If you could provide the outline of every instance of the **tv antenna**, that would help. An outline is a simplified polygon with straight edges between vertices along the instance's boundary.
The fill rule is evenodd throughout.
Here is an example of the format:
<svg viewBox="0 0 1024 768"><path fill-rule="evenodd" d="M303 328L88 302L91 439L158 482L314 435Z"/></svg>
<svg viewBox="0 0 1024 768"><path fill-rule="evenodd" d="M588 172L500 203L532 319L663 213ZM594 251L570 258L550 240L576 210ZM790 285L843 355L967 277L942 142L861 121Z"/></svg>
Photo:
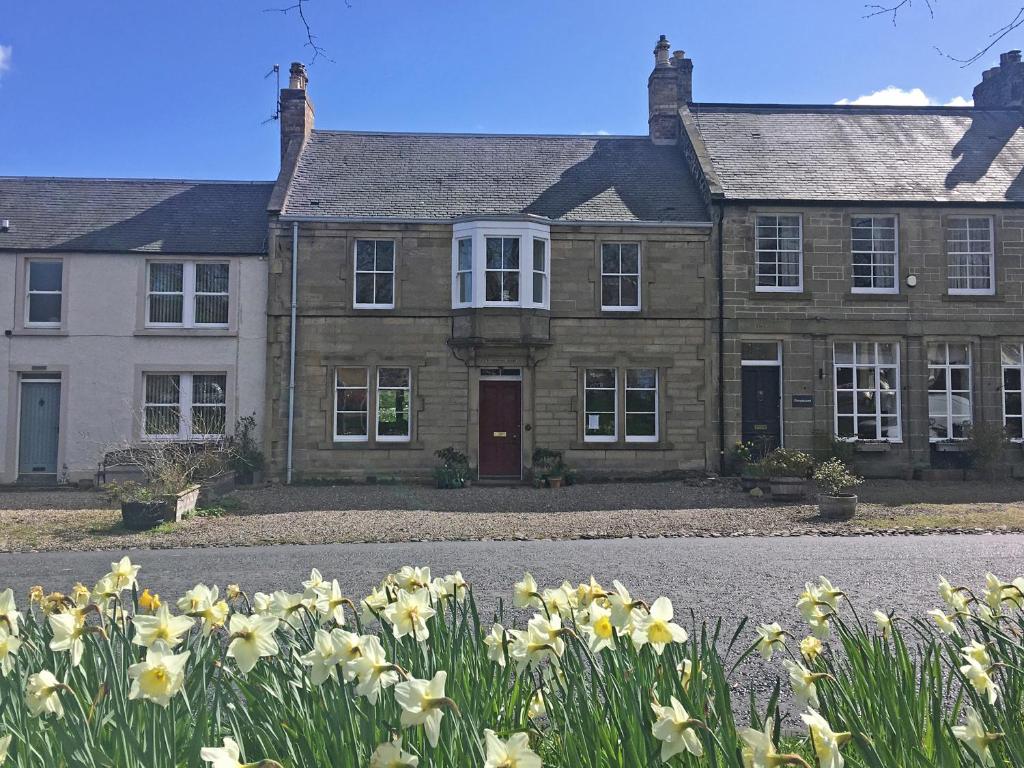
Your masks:
<svg viewBox="0 0 1024 768"><path fill-rule="evenodd" d="M281 110L280 94L281 90L280 75L280 64L274 64L270 70L264 76L265 80L272 75L276 75L275 108L274 113L268 118L261 122L261 126L279 119Z"/></svg>

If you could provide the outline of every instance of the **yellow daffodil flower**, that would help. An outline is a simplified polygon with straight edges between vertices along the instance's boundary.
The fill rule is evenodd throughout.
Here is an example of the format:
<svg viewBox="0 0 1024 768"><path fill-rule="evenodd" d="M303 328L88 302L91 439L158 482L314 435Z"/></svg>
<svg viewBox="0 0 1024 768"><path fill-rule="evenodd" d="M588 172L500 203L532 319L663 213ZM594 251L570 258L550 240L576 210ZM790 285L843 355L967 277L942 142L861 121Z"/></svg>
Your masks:
<svg viewBox="0 0 1024 768"><path fill-rule="evenodd" d="M184 669L190 654L189 650L175 656L164 642L159 642L148 649L146 659L129 667L128 676L133 680L129 695L130 699L143 699L151 701L163 707L167 707L171 700L182 688L185 678Z"/></svg>
<svg viewBox="0 0 1024 768"><path fill-rule="evenodd" d="M505 628L499 623L495 623L492 627L490 633L484 637L483 641L487 649L487 653L488 659L502 667L506 666L506 659L503 646L505 634Z"/></svg>
<svg viewBox="0 0 1024 768"><path fill-rule="evenodd" d="M19 636L19 625L22 620L22 614L17 610L15 602L13 590L9 588L0 593L0 628L5 628L10 635Z"/></svg>
<svg viewBox="0 0 1024 768"><path fill-rule="evenodd" d="M216 585L211 588L203 584L198 584L177 601L177 608L185 615L202 619L202 635L207 638L214 629L223 626L227 621L230 609L225 600L219 600L219 589Z"/></svg>
<svg viewBox="0 0 1024 768"><path fill-rule="evenodd" d="M413 678L397 684L395 688L395 699L402 710L400 720L402 727L414 727L423 724L430 747L436 747L439 740L443 708L451 705L451 701L445 697L446 671L440 669L430 681Z"/></svg>
<svg viewBox="0 0 1024 768"><path fill-rule="evenodd" d="M71 594L72 600L77 607L82 608L86 607L89 603L91 599L91 592L80 582L76 582L72 589Z"/></svg>
<svg viewBox="0 0 1024 768"><path fill-rule="evenodd" d="M529 572L525 572L522 580L514 585L513 603L515 607L520 608L534 607L539 609L543 607L537 583Z"/></svg>
<svg viewBox="0 0 1024 768"><path fill-rule="evenodd" d="M161 607L161 601L158 594L152 594L147 587L140 596L138 600L140 608L151 613L152 613Z"/></svg>
<svg viewBox="0 0 1024 768"><path fill-rule="evenodd" d="M149 648L158 642L163 642L170 648L176 648L182 641L182 637L194 626L194 620L187 616L171 616L169 608L165 605L161 605L153 616L137 615L133 618L133 624L135 628L133 643Z"/></svg>
<svg viewBox="0 0 1024 768"><path fill-rule="evenodd" d="M818 761L819 768L843 768L845 762L839 748L850 738L850 733L837 733L833 731L829 723L816 710L812 709L808 713L801 714L801 718L808 727L813 749Z"/></svg>
<svg viewBox="0 0 1024 768"><path fill-rule="evenodd" d="M358 695L365 696L371 705L376 705L381 691L393 685L398 682L399 676L394 666L388 662L382 645L376 636L363 636L360 641L361 655L346 665L350 674L358 680L355 691Z"/></svg>
<svg viewBox="0 0 1024 768"><path fill-rule="evenodd" d="M35 716L43 716L47 714L53 714L58 720L64 716L64 711L62 703L59 697L59 691L67 687L50 672L44 670L29 676L27 683L25 697L26 704L30 712Z"/></svg>
<svg viewBox="0 0 1024 768"><path fill-rule="evenodd" d="M694 728L698 722L691 718L678 700L673 696L670 700L670 706L661 706L656 703L652 704L656 720L652 727L652 735L661 742L661 760L666 763L676 755L685 751L699 757L703 755L703 746Z"/></svg>
<svg viewBox="0 0 1024 768"><path fill-rule="evenodd" d="M301 583L307 590L317 590L326 583L321 573L317 568L312 568L309 579Z"/></svg>
<svg viewBox="0 0 1024 768"><path fill-rule="evenodd" d="M787 669L793 691L798 707L803 708L808 706L815 709L819 706L816 687L816 681L824 677L822 673L813 673L801 664L788 660L783 660L783 666Z"/></svg>
<svg viewBox="0 0 1024 768"><path fill-rule="evenodd" d="M418 768L420 758L403 750L401 737L396 737L393 741L380 744L370 756L369 768Z"/></svg>
<svg viewBox="0 0 1024 768"><path fill-rule="evenodd" d="M0 675L6 677L14 669L15 657L22 644L20 638L12 634L7 630L6 625L0 625Z"/></svg>
<svg viewBox="0 0 1024 768"><path fill-rule="evenodd" d="M649 643L658 656L662 654L666 646L670 643L684 643L687 639L687 633L683 628L672 622L673 616L673 608L669 599L665 597L659 597L651 606L649 612L636 622L632 637L634 643L639 647Z"/></svg>
<svg viewBox="0 0 1024 768"><path fill-rule="evenodd" d="M785 647L785 633L777 622L769 624L762 624L756 628L759 638L757 642L757 649L762 657L767 660L771 659L774 651Z"/></svg>
<svg viewBox="0 0 1024 768"><path fill-rule="evenodd" d="M343 595L338 581L333 579L330 583L324 582L313 594L316 613L320 616L323 623L328 623L332 621L340 627L345 625L345 605L351 602Z"/></svg>
<svg viewBox="0 0 1024 768"><path fill-rule="evenodd" d="M256 664L260 658L275 656L280 651L274 635L279 625L279 620L275 617L245 616L241 614L233 614L230 619L229 630L231 639L227 651L227 656L235 659L241 672L246 675Z"/></svg>
<svg viewBox="0 0 1024 768"><path fill-rule="evenodd" d="M953 725L952 730L955 737L966 744L975 754L983 766L995 766L995 762L990 750L990 745L1001 737L1001 734L987 732L979 714L972 707L964 707L966 725Z"/></svg>
<svg viewBox="0 0 1024 768"><path fill-rule="evenodd" d="M812 635L810 635L801 640L799 647L801 653L808 663L812 663L823 651L823 645L820 639Z"/></svg>
<svg viewBox="0 0 1024 768"><path fill-rule="evenodd" d="M419 567L403 566L394 576L395 582L401 590L415 592L421 589L429 588L432 583L431 572L429 567Z"/></svg>
<svg viewBox="0 0 1024 768"><path fill-rule="evenodd" d="M429 638L429 632L426 621L437 613L431 605L429 591L423 587L414 593L403 591L399 592L397 601L388 605L384 610L383 617L392 627L392 631L396 640L412 633L417 641L423 642Z"/></svg>
<svg viewBox="0 0 1024 768"><path fill-rule="evenodd" d="M485 759L484 768L541 768L542 764L540 757L530 748L529 735L524 732L513 733L507 741L501 740L491 729L485 729L484 733L485 751Z"/></svg>
<svg viewBox="0 0 1024 768"><path fill-rule="evenodd" d="M242 597L243 593L238 584L228 584L225 591L225 596L228 601L233 601Z"/></svg>

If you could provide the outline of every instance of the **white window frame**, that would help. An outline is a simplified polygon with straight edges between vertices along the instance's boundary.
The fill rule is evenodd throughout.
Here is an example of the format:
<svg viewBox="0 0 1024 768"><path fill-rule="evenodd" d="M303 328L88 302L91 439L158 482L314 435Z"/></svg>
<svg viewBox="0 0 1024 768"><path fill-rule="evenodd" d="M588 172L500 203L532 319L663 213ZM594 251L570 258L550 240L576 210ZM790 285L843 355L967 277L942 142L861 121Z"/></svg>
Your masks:
<svg viewBox="0 0 1024 768"><path fill-rule="evenodd" d="M474 298L473 237L461 237L454 240L454 268L455 272L454 285L454 299L460 305L471 306ZM469 263L468 268L464 268L461 259L460 247L462 243L469 243ZM468 298L462 298L462 279L463 275L468 275Z"/></svg>
<svg viewBox="0 0 1024 768"><path fill-rule="evenodd" d="M374 429L375 439L379 442L411 442L413 413L412 400L412 369L406 366L395 366L383 365L376 367L374 401L375 405L374 416ZM406 395L406 403L408 410L407 427L405 435L380 435L381 394L382 390L393 391L404 391ZM402 387L390 386L382 387L380 380L382 370L403 370L406 374L406 385Z"/></svg>
<svg viewBox="0 0 1024 768"><path fill-rule="evenodd" d="M640 241L608 241L601 242L599 255L600 261L601 283L599 287L601 299L601 310L608 312L641 312L642 300L642 250ZM623 277L635 276L637 281L637 294L636 305L605 305L604 300L603 285L605 277L617 278L619 283L619 296L621 302L621 284ZM635 273L621 271L621 250L623 245L635 245L637 249L637 269ZM616 246L619 251L619 272L605 272L604 265L604 250L605 246Z"/></svg>
<svg viewBox="0 0 1024 768"><path fill-rule="evenodd" d="M451 299L453 308L466 308L515 307L549 309L552 286L550 273L552 260L550 226L531 220L518 220L498 221L482 219L468 219L457 222L453 228L451 272ZM504 238L518 238L520 242L519 277L519 300L514 302L486 301L486 238ZM538 300L533 295L533 239L541 239L547 242L544 287L544 296ZM460 269L458 256L459 240L471 239L471 270ZM468 300L462 300L459 290L459 275L471 272L471 295Z"/></svg>
<svg viewBox="0 0 1024 768"><path fill-rule="evenodd" d="M995 250L995 222L992 216L957 215L945 217L944 226L944 232L947 269L947 288L949 295L994 295L996 291ZM952 271L954 267L953 256L964 256L968 257L988 255L988 288L956 288L952 287L953 276ZM970 250L970 236L971 228L970 224L972 220L984 220L988 222L988 253ZM966 228L968 235L968 250L953 252L950 247L954 241L950 239L950 231L955 228ZM965 226L959 227L951 226L954 221L963 221ZM969 274L966 279L971 280Z"/></svg>
<svg viewBox="0 0 1024 768"><path fill-rule="evenodd" d="M964 390L952 390L952 370L966 370L968 389L966 390L970 411L969 423L973 423L973 377L972 364L973 360L971 344L958 342L931 342L926 345L927 365L929 374L933 371L943 371L946 385L943 392L946 402L945 414L947 437L931 437L929 426L929 443L935 443L968 440L967 436L959 437L952 437L952 400L955 393L961 396ZM967 347L967 362L962 364L951 364L949 350L950 345ZM929 348L936 345L941 346L944 353L944 363L932 363ZM940 390L927 389L929 425L933 417L931 409L931 399L933 394L939 394Z"/></svg>
<svg viewBox="0 0 1024 768"><path fill-rule="evenodd" d="M899 218L894 214L866 214L864 215L851 215L850 226L851 260L851 292L867 294L898 294L900 290L899 257ZM854 249L854 244L859 238L854 237L854 219L867 219L871 222L870 226L872 249L868 251ZM878 219L891 219L893 223L893 251L874 250L877 239L875 232L879 229L888 229L877 224ZM879 287L875 285L876 276L875 271L878 266L889 266L878 261L878 257L887 257L892 256L893 285L889 287ZM865 255L870 258L871 286L856 286L856 268L855 259L856 255Z"/></svg>
<svg viewBox="0 0 1024 768"><path fill-rule="evenodd" d="M902 443L901 355L901 345L896 341L854 341L838 340L833 342L833 379L832 383L833 403L833 435L837 440L845 442L877 442ZM860 438L858 426L861 415L857 407L858 392L870 390L858 388L857 375L858 369L874 369L874 387L871 391L875 393L875 411L873 415L876 426L876 435L880 434L880 420L883 416L880 407L880 369L895 369L896 379L891 391L895 391L896 409L896 436L868 438ZM841 368L852 368L852 390L842 390L843 392L852 391L853 403L853 414L844 413L843 418L854 418L854 436L839 436L839 378L838 373ZM893 363L879 364L878 349L880 344L891 344L895 351L895 359ZM857 362L858 347L864 345L872 345L874 349L874 363L870 364ZM837 363L836 346L840 344L852 344L852 359L850 363ZM866 418L873 414L864 414Z"/></svg>
<svg viewBox="0 0 1024 768"><path fill-rule="evenodd" d="M179 260L155 259L146 261L145 288L145 328L185 328L208 329L229 329L232 308L231 289L231 262L224 260ZM179 292L151 291L151 270L153 266L162 264L182 264L182 320L178 322L154 322L150 320L150 298L154 295L179 295ZM196 299L201 296L226 296L228 305L228 317L225 323L201 323L196 321ZM196 272L199 265L219 265L226 266L228 271L228 287L226 292L197 292L196 287L197 283Z"/></svg>
<svg viewBox="0 0 1024 768"><path fill-rule="evenodd" d="M1024 343L1009 343L1003 342L1000 347L1001 371L1001 386L1003 421L1004 429L1007 425L1010 418L1020 422L1022 426L1022 437L1012 437L1011 441L1017 443L1024 443ZM1008 415L1006 406L1008 394L1017 394L1021 403L1020 412ZM1019 378L1018 389L1006 389L1006 373L1009 369L1017 372ZM1014 348L1019 361L1017 364L1006 364L1005 348Z"/></svg>
<svg viewBox="0 0 1024 768"><path fill-rule="evenodd" d="M219 440L225 437L227 426L227 405L229 400L227 372L223 371L201 371L189 372L167 371L148 371L143 373L142 392L142 413L141 438L145 441L174 441L178 442ZM149 434L146 430L146 410L151 407L172 408L173 404L149 403L146 394L148 377L178 376L178 396L179 428L177 434ZM224 378L224 404L193 403L193 381L195 376L220 376ZM192 431L194 419L193 407L218 407L223 409L224 415L225 432L196 434Z"/></svg>
<svg viewBox="0 0 1024 768"><path fill-rule="evenodd" d="M657 367L630 367L625 369L622 382L624 394L623 401L623 425L625 442L638 443L657 443L660 438L660 371ZM639 391L644 392L653 390L652 388L642 387L630 387L628 373L632 370L653 370L655 377L655 384L653 388L654 396L654 411L629 411L628 406L628 396L631 391ZM653 413L655 430L653 435L629 435L629 414L651 414Z"/></svg>
<svg viewBox="0 0 1024 768"><path fill-rule="evenodd" d="M339 365L334 367L334 385L332 421L332 434L334 442L345 443L368 442L370 434L370 405L371 401L370 382L370 372L374 370L372 366L358 365ZM365 406L366 422L366 429L362 435L340 435L337 430L339 409L339 393L341 389L362 390L366 392ZM340 387L338 373L339 369L363 370L364 374L364 387ZM361 413L364 411L346 411L343 413Z"/></svg>
<svg viewBox="0 0 1024 768"><path fill-rule="evenodd" d="M618 396L620 372L618 368L607 366L589 366L583 369L583 401L582 405L583 419L583 441L590 443L613 443L618 441L619 413L619 404L620 400ZM587 417L589 412L587 408L587 391L609 392L608 387L587 387L587 374L589 370L600 371L611 371L613 375L613 387L609 389L613 392L613 418L614 430L612 435L587 435ZM607 411L594 411L594 413L607 413Z"/></svg>
<svg viewBox="0 0 1024 768"><path fill-rule="evenodd" d="M540 237L531 237L530 257L531 261L530 267L531 281L530 287L531 295L531 304L538 306L544 306L548 304L550 265L550 240ZM539 242L543 247L543 262L541 271L536 268L536 247ZM536 282L539 277L541 281L540 298L537 297Z"/></svg>
<svg viewBox="0 0 1024 768"><path fill-rule="evenodd" d="M517 235L509 235L489 234L484 236L483 273L483 306L521 306L530 302L524 300L524 245L524 237ZM505 242L516 242L518 249L518 265L512 269L487 267L487 252L488 242L495 239L501 243L502 259L504 258ZM500 275L504 287L504 274L515 275L517 287L517 298L513 300L488 300L487 295L487 276L493 273ZM532 293L532 264L529 266L530 288ZM532 251L530 257L530 262L532 262Z"/></svg>
<svg viewBox="0 0 1024 768"><path fill-rule="evenodd" d="M60 258L29 258L24 261L25 282L24 328L61 328L65 311L64 302L64 260ZM31 284L31 266L35 263L53 263L60 264L61 270L61 282L60 287L57 291L33 290ZM56 295L60 297L60 319L54 322L46 321L31 321L31 305L33 295L47 296Z"/></svg>
<svg viewBox="0 0 1024 768"><path fill-rule="evenodd" d="M804 251L803 244L802 214L796 213L760 213L755 215L754 226L754 270L753 279L755 292L780 292L799 293L803 291ZM779 219L785 217L797 218L798 235L797 266L797 286L778 286L779 277L778 268L780 254L795 253L788 250L762 250L760 232L762 219L775 219L776 240L778 240ZM760 285L761 264L775 264L775 285ZM762 254L771 254L775 257L773 261L762 260Z"/></svg>
<svg viewBox="0 0 1024 768"><path fill-rule="evenodd" d="M353 309L394 309L397 283L397 244L394 239L384 238L356 238L353 243L352 255L353 261ZM374 302L364 303L358 301L358 282L360 274L373 276L374 284L374 298L376 298L376 275L390 275L392 287L392 301L388 303L380 303ZM374 244L374 268L370 270L360 269L358 263L358 250L360 242L370 242ZM377 244L382 242L391 243L392 247L392 270L385 270L377 269L376 259L377 253Z"/></svg>

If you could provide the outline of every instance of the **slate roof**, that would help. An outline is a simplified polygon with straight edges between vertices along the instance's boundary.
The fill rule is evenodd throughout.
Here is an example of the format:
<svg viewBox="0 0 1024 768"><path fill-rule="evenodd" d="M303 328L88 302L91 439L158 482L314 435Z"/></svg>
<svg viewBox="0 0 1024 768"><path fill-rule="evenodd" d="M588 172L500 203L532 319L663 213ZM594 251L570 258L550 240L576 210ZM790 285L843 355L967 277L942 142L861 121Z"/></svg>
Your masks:
<svg viewBox="0 0 1024 768"><path fill-rule="evenodd" d="M559 221L678 221L705 222L709 220L701 197L677 146L654 146L647 137L363 133L314 130L306 143L288 189L283 211L284 216L325 216L364 219L384 218L446 220L461 216L532 214Z"/></svg>
<svg viewBox="0 0 1024 768"><path fill-rule="evenodd" d="M217 182L169 180L0 177L0 219L10 219L10 231L0 233L0 249L199 254L262 254L266 252L267 220L266 206L274 184L263 182Z"/></svg>
<svg viewBox="0 0 1024 768"><path fill-rule="evenodd" d="M690 108L727 198L741 199L924 202L1024 202L1024 135L1021 111L956 108L694 104Z"/></svg>

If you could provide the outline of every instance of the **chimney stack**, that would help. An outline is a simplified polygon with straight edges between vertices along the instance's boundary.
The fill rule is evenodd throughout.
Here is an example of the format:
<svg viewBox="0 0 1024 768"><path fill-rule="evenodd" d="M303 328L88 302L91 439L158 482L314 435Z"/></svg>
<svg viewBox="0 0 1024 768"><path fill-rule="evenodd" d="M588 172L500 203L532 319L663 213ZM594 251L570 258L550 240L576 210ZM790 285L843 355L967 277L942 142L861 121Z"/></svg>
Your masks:
<svg viewBox="0 0 1024 768"><path fill-rule="evenodd" d="M999 66L983 71L982 80L973 90L973 97L975 106L984 108L1009 109L1024 107L1024 67L1020 50L1012 50L1000 55Z"/></svg>
<svg viewBox="0 0 1024 768"><path fill-rule="evenodd" d="M679 130L678 112L681 107L692 102L692 80L693 62L685 56L684 51L676 51L669 57L670 44L665 35L661 35L654 50L655 66L648 80L649 110L649 134L652 141L657 144L674 144L678 140Z"/></svg>
<svg viewBox="0 0 1024 768"><path fill-rule="evenodd" d="M290 147L294 143L296 153L311 131L314 124L314 107L307 94L308 76L305 66L298 62L293 62L290 67L288 87L281 90L280 99L280 121L281 159L283 164Z"/></svg>

